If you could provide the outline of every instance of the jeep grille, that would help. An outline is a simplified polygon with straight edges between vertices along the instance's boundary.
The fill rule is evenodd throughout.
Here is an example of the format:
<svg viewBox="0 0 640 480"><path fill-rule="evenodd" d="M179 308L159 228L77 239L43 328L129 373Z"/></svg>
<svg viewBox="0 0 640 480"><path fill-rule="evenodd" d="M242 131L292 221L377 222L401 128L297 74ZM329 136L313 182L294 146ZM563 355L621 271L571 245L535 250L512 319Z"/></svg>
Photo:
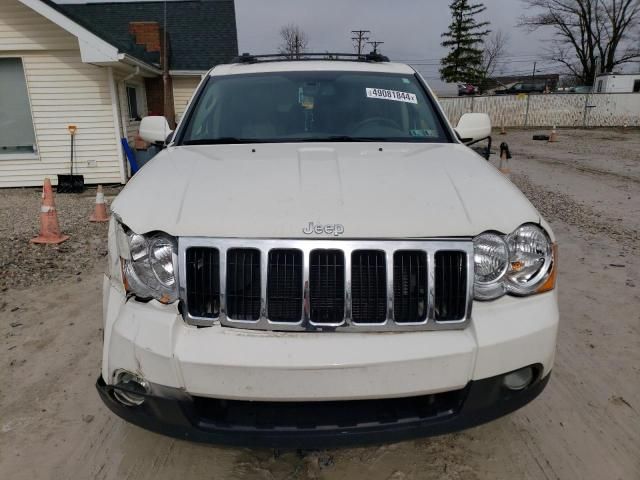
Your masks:
<svg viewBox="0 0 640 480"><path fill-rule="evenodd" d="M459 240L375 241L329 240L262 240L179 238L181 310L187 323L203 326L218 324L228 327L266 330L299 331L333 330L358 331L396 331L464 328L470 319L473 270L473 247L471 241Z"/></svg>

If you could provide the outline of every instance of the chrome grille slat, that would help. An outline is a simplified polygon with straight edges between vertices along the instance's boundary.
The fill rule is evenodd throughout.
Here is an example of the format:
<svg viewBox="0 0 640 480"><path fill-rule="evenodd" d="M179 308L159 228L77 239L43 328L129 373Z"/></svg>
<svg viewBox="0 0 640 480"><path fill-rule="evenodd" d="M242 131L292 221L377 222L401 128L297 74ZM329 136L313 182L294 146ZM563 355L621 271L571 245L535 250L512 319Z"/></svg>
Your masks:
<svg viewBox="0 0 640 480"><path fill-rule="evenodd" d="M182 312L187 323L202 326L219 325L240 328L262 330L301 331L332 330L350 332L385 331L414 331L464 328L470 321L473 290L473 247L470 239L407 240L331 240L246 239L228 239L181 237L179 241L179 277L180 297L183 304ZM343 252L344 274L344 314L342 320L331 323L312 322L309 313L309 302L310 258L312 250L339 250ZM361 322L353 321L353 303L352 254L364 250L384 252L386 295L386 319L380 323ZM300 318L296 321L281 321L269 318L268 286L269 272L269 255L272 250L298 250L302 256L302 297L300 301ZM427 314L423 322L395 322L394 317L394 253L407 250L424 252L426 256ZM259 275L260 279L260 311L258 320L235 319L229 315L227 293L227 254L230 249L251 249L259 251L260 261ZM186 270L186 251L191 247L202 247L216 249L219 253L219 316L215 318L194 316L188 305ZM465 285L461 276L447 279L459 293L466 286L466 302L459 304L463 317L457 320L436 320L435 301L436 272L435 257L438 251L455 251L464 253L466 258ZM459 267L464 269L464 264L460 262Z"/></svg>
<svg viewBox="0 0 640 480"><path fill-rule="evenodd" d="M303 286L302 279L303 255L301 251L294 249L273 249L268 254L268 261L263 264L263 270L267 278L265 293L266 303L265 317L277 322L299 322L302 315Z"/></svg>
<svg viewBox="0 0 640 480"><path fill-rule="evenodd" d="M345 256L343 250L333 249L316 249L311 251L309 258L310 270L310 320L312 324L336 326L343 324L345 320L346 290L346 279Z"/></svg>
<svg viewBox="0 0 640 480"><path fill-rule="evenodd" d="M394 307L395 313L394 320L398 323L419 324L425 322L428 314L427 307L427 290L428 286L427 277L427 256L424 251L414 250L404 250L394 252L394 282L398 282L394 290Z"/></svg>
<svg viewBox="0 0 640 480"><path fill-rule="evenodd" d="M192 309L200 316L206 318L217 318L220 313L219 261L219 253L217 249L211 248L194 247L187 251L186 263L188 267L189 276L185 279L190 287L188 290L189 294L188 302L192 305Z"/></svg>
<svg viewBox="0 0 640 480"><path fill-rule="evenodd" d="M353 322L352 317L352 273L351 269L352 257L351 259L352 250L342 248L345 266L344 271L345 278L344 299L345 305L344 326L351 326Z"/></svg>
<svg viewBox="0 0 640 480"><path fill-rule="evenodd" d="M459 321L464 317L465 311L460 307L465 304L461 297L465 296L467 279L466 266L466 253L461 251L451 250L442 250L435 253L435 259L436 279L437 277L435 299L435 319L442 322Z"/></svg>
<svg viewBox="0 0 640 480"><path fill-rule="evenodd" d="M227 303L227 313L230 318L245 321L257 321L261 318L262 310L262 299L265 298L261 273L261 250L250 248L232 248L227 251L227 262L228 268L226 272L227 283L226 287Z"/></svg>
<svg viewBox="0 0 640 480"><path fill-rule="evenodd" d="M351 285L351 315L353 323L377 324L386 322L387 314L387 289L385 255L385 251L375 250L354 250L351 255L352 262L350 270L352 274Z"/></svg>

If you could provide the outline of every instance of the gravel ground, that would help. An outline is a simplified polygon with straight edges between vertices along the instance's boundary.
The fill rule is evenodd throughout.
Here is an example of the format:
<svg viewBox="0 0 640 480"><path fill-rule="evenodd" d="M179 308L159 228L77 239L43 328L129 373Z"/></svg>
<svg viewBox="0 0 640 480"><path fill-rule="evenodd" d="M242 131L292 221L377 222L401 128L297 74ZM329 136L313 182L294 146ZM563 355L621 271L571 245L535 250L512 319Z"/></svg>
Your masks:
<svg viewBox="0 0 640 480"><path fill-rule="evenodd" d="M10 288L21 289L49 283L53 281L92 272L102 264L102 260L107 254L106 239L107 223L92 223L87 220L94 209L96 189L91 187L82 194L60 194L55 197L61 231L70 236L70 240L58 245L37 245L29 243L29 239L36 236L39 230L39 215L41 200L41 189L33 188L23 189L0 189L0 274L0 291ZM119 192L121 187L108 187L104 190L107 203Z"/></svg>
<svg viewBox="0 0 640 480"><path fill-rule="evenodd" d="M510 178L534 205L544 218L551 222L558 221L578 227L585 232L592 234L604 234L620 242L625 248L636 252L640 247L640 232L636 229L627 227L619 221L601 218L593 209L577 202L565 194L548 190L532 183L527 175L513 173Z"/></svg>

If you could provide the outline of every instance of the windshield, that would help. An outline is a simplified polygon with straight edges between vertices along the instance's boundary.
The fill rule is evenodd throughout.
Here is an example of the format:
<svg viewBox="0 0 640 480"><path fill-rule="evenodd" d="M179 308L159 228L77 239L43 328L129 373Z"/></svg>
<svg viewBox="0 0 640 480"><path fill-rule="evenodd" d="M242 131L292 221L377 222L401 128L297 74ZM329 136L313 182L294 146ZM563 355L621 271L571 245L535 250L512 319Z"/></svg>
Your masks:
<svg viewBox="0 0 640 480"><path fill-rule="evenodd" d="M325 141L378 141L449 142L444 127L424 89L415 76L409 75L360 72L282 72L211 77L205 86L187 120L182 139L183 144Z"/></svg>

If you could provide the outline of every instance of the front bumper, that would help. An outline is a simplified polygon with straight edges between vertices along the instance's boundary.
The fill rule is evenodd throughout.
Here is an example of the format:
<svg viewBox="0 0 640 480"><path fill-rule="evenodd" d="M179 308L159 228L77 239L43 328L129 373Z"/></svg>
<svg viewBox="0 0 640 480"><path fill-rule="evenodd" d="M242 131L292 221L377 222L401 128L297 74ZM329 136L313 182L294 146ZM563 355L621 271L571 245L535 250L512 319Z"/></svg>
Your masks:
<svg viewBox="0 0 640 480"><path fill-rule="evenodd" d="M457 431L487 422L518 409L538 396L547 384L550 374L541 377L542 367L536 364L537 379L522 391L511 391L503 387L503 375L470 382L461 390L402 399L319 402L259 402L231 401L191 396L182 390L153 385L141 406L133 407L125 406L118 402L113 395L114 387L106 384L101 376L95 385L103 401L115 414L136 425L155 432L187 440L237 446L297 449L328 448L353 445L393 442Z"/></svg>
<svg viewBox="0 0 640 480"><path fill-rule="evenodd" d="M557 298L554 292L523 298L505 297L493 302L474 302L472 323L462 331L424 331L396 333L282 332L251 331L217 326L199 328L185 324L175 305L163 305L153 301L145 304L132 300L127 301L122 293L106 278L104 288L104 341L102 376L107 384L113 383L114 371L121 369L136 373L151 383L181 390L195 396L233 400L286 402L359 400L412 397L463 389L469 382L488 378L535 364L542 365L542 377L552 369L558 324Z"/></svg>

